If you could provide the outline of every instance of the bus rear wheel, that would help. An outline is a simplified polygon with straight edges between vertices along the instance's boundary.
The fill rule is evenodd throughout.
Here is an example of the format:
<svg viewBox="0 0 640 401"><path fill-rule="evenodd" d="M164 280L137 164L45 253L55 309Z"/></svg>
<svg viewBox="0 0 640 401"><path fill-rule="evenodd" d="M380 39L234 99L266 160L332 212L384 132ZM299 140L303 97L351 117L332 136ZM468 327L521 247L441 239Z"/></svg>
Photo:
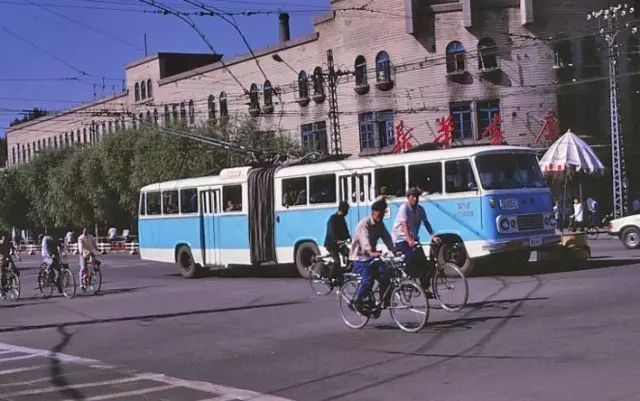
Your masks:
<svg viewBox="0 0 640 401"><path fill-rule="evenodd" d="M438 252L438 261L441 265L445 265L447 263L452 263L456 265L463 274L468 278L471 274L474 266L473 260L469 258L464 245L459 239L452 239L448 240L444 240L443 243Z"/></svg>
<svg viewBox="0 0 640 401"><path fill-rule="evenodd" d="M185 278L193 278L197 277L199 272L199 268L193 259L190 249L186 246L181 246L177 252L177 263L180 268L181 275Z"/></svg>
<svg viewBox="0 0 640 401"><path fill-rule="evenodd" d="M309 278L310 268L314 262L314 258L320 254L319 248L315 243L309 242L305 242L298 246L296 250L295 257L295 262L297 270L299 274L302 278Z"/></svg>

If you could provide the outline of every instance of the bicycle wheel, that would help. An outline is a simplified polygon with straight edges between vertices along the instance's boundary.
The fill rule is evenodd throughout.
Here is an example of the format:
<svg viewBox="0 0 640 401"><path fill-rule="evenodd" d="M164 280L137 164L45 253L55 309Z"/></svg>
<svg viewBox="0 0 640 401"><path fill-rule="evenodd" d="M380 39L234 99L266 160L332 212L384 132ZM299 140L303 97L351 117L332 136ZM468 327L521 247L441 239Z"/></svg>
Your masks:
<svg viewBox="0 0 640 401"><path fill-rule="evenodd" d="M358 280L351 279L344 282L338 292L338 299L341 317L347 326L354 329L361 329L368 323L369 317L362 315L353 307L352 302L355 297L358 286L359 285Z"/></svg>
<svg viewBox="0 0 640 401"><path fill-rule="evenodd" d="M460 311L466 305L468 298L468 284L466 278L459 268L455 264L447 263L444 266L436 268L432 281L432 288L434 296L443 309L452 312Z"/></svg>
<svg viewBox="0 0 640 401"><path fill-rule="evenodd" d="M38 287L41 294L44 298L48 298L52 295L54 287L55 286L46 270L40 270L38 277Z"/></svg>
<svg viewBox="0 0 640 401"><path fill-rule="evenodd" d="M10 273L8 279L7 277L7 282L5 298L6 300L16 302L20 299L21 290L19 277L14 273Z"/></svg>
<svg viewBox="0 0 640 401"><path fill-rule="evenodd" d="M67 269L63 269L61 272L61 278L60 276L62 290L65 297L69 299L73 298L76 293L76 281L74 276L71 271Z"/></svg>
<svg viewBox="0 0 640 401"><path fill-rule="evenodd" d="M315 295L321 296L325 296L331 293L333 287L331 283L331 279L329 278L330 272L329 266L322 262L316 262L310 266L309 276L310 284L312 290Z"/></svg>
<svg viewBox="0 0 640 401"><path fill-rule="evenodd" d="M426 325L429 314L429 304L423 289L416 282L409 280L403 280L392 292L389 306L391 317L399 328L406 332L416 332L422 329Z"/></svg>
<svg viewBox="0 0 640 401"><path fill-rule="evenodd" d="M588 237L588 238L594 240L598 238L599 232L598 228L593 226L586 229Z"/></svg>
<svg viewBox="0 0 640 401"><path fill-rule="evenodd" d="M88 281L87 291L91 293L92 295L96 295L100 290L102 281L102 277L101 272L99 269L93 269L89 276Z"/></svg>

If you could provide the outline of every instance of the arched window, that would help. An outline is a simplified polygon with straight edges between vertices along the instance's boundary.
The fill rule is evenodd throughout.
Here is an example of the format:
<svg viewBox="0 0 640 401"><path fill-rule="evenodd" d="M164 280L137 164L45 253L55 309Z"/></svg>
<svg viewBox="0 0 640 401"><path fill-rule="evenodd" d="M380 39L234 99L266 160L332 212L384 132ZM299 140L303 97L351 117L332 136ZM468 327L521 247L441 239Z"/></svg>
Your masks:
<svg viewBox="0 0 640 401"><path fill-rule="evenodd" d="M250 109L258 110L258 112L260 108L259 95L259 91L258 87L254 82L250 87L249 97L250 101Z"/></svg>
<svg viewBox="0 0 640 401"><path fill-rule="evenodd" d="M153 97L152 84L151 79L147 80L147 94L148 98L152 98Z"/></svg>
<svg viewBox="0 0 640 401"><path fill-rule="evenodd" d="M325 95L324 78L322 70L320 67L316 67L313 72L313 84L314 96L321 96Z"/></svg>
<svg viewBox="0 0 640 401"><path fill-rule="evenodd" d="M156 108L154 108L153 115L153 122L154 126L158 126L159 124L159 116L158 109Z"/></svg>
<svg viewBox="0 0 640 401"><path fill-rule="evenodd" d="M458 41L451 41L446 48L446 57L447 73L452 74L465 72L465 50L462 44Z"/></svg>
<svg viewBox="0 0 640 401"><path fill-rule="evenodd" d="M171 121L171 118L168 105L165 105L164 108L164 123L165 127L169 126Z"/></svg>
<svg viewBox="0 0 640 401"><path fill-rule="evenodd" d="M59 145L62 149L63 145L63 136L61 133L59 136Z"/></svg>
<svg viewBox="0 0 640 401"><path fill-rule="evenodd" d="M88 141L86 128L83 128L82 132L83 136L83 143L87 143Z"/></svg>
<svg viewBox="0 0 640 401"><path fill-rule="evenodd" d="M184 122L186 122L187 114L186 110L186 106L184 102L181 102L180 105L180 120Z"/></svg>
<svg viewBox="0 0 640 401"><path fill-rule="evenodd" d="M146 120L147 124L151 124L152 122L151 112L148 110L146 113Z"/></svg>
<svg viewBox="0 0 640 401"><path fill-rule="evenodd" d="M13 147L12 148L12 164L16 164L16 150L15 146Z"/></svg>
<svg viewBox="0 0 640 401"><path fill-rule="evenodd" d="M146 85L144 81L143 81L140 86L141 90L141 98L142 100L146 99Z"/></svg>
<svg viewBox="0 0 640 401"><path fill-rule="evenodd" d="M73 144L74 142L74 133L75 132L71 131L69 136L70 144ZM50 147L51 145L50 140L48 146Z"/></svg>
<svg viewBox="0 0 640 401"><path fill-rule="evenodd" d="M77 143L81 143L81 132L79 128L76 133L77 135L76 141Z"/></svg>
<svg viewBox="0 0 640 401"><path fill-rule="evenodd" d="M220 115L221 119L226 120L228 119L229 115L227 100L227 97L225 92L221 92L219 96L220 111Z"/></svg>
<svg viewBox="0 0 640 401"><path fill-rule="evenodd" d="M356 86L362 86L367 84L367 69L366 60L364 56L360 55L355 59L355 74Z"/></svg>
<svg viewBox="0 0 640 401"><path fill-rule="evenodd" d="M382 51L377 54L376 59L376 76L377 82L391 82L391 69L390 56L384 51Z"/></svg>
<svg viewBox="0 0 640 401"><path fill-rule="evenodd" d="M104 137L104 136L107 132L107 124L106 122L102 122L102 127L101 136Z"/></svg>
<svg viewBox="0 0 640 401"><path fill-rule="evenodd" d="M308 77L305 71L301 71L298 76L298 95L299 99L305 99L309 97L309 86Z"/></svg>
<svg viewBox="0 0 640 401"><path fill-rule="evenodd" d="M57 136L55 136L53 137L54 143L54 148L58 148L58 140Z"/></svg>
<svg viewBox="0 0 640 401"><path fill-rule="evenodd" d="M497 47L496 42L491 38L482 38L478 43L478 67L480 71L487 70L492 70L498 68Z"/></svg>
<svg viewBox="0 0 640 401"><path fill-rule="evenodd" d="M208 98L207 102L208 108L208 117L209 121L215 121L216 119L216 110L215 97L211 94Z"/></svg>
<svg viewBox="0 0 640 401"><path fill-rule="evenodd" d="M266 107L270 107L273 106L273 93L274 91L272 85L268 79L267 81L265 81L263 89L264 103Z"/></svg>
<svg viewBox="0 0 640 401"><path fill-rule="evenodd" d="M178 106L177 104L173 104L172 107L172 120L174 124L177 123L178 119Z"/></svg>
<svg viewBox="0 0 640 401"><path fill-rule="evenodd" d="M66 147L68 147L70 143L69 142L69 136L68 132L65 132L64 137L65 135L65 140L64 142Z"/></svg>
<svg viewBox="0 0 640 401"><path fill-rule="evenodd" d="M192 100L190 100L188 104L189 122L190 125L194 125L195 123L195 110L194 101Z"/></svg>
<svg viewBox="0 0 640 401"><path fill-rule="evenodd" d="M114 124L115 128L115 132L120 131L120 121L117 119L116 119Z"/></svg>
<svg viewBox="0 0 640 401"><path fill-rule="evenodd" d="M134 87L134 98L136 102L140 100L140 90L139 83L136 83Z"/></svg>

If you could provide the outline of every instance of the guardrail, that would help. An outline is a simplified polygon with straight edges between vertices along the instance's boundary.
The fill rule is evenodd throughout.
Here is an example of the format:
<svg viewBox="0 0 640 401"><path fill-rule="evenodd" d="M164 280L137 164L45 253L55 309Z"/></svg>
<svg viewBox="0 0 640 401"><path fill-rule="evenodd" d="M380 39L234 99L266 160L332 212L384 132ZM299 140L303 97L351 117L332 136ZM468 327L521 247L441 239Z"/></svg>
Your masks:
<svg viewBox="0 0 640 401"><path fill-rule="evenodd" d="M132 255L138 254L139 250L139 242L132 242L116 241L112 243L108 242L99 242L97 245L101 253L110 253L115 252L122 253L127 252ZM41 246L34 243L25 243L27 244L22 244L18 247L21 252L25 252L31 255L33 255L40 252ZM75 254L77 253L78 249L77 243L73 243L69 245L69 251Z"/></svg>

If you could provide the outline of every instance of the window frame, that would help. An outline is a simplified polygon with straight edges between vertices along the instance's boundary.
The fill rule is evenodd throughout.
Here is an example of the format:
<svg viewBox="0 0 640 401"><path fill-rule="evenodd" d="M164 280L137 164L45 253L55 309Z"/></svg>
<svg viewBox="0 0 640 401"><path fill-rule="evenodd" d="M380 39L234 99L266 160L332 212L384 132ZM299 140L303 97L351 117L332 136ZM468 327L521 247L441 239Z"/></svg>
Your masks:
<svg viewBox="0 0 640 401"><path fill-rule="evenodd" d="M162 203L161 205L162 215L165 216L172 216L179 215L180 213L180 201L179 190L177 189L169 189L165 190L161 190L161 199ZM170 213L166 212L165 198L165 194L168 194L173 192L175 192L176 196L176 203L175 208L176 206L175 212Z"/></svg>
<svg viewBox="0 0 640 401"><path fill-rule="evenodd" d="M395 117L392 109L371 112L359 113L358 118L360 149L361 152L387 148L395 145ZM372 143L374 146L363 146L365 138L367 143ZM390 119L381 119L381 116L390 116Z"/></svg>
<svg viewBox="0 0 640 401"><path fill-rule="evenodd" d="M159 190L157 191L146 191L145 194L145 202L146 216L162 216L162 201L161 191ZM159 209L157 213L150 213L149 210L149 195L150 195L155 193L158 197L158 207Z"/></svg>
<svg viewBox="0 0 640 401"><path fill-rule="evenodd" d="M281 182L281 205L279 206L286 208L286 209L295 208L307 207L309 205L308 176L299 176L297 177L291 177L283 178ZM285 191L288 182L297 181L301 180L305 181L304 182L304 190L306 194L305 204L295 204L289 205L286 204L285 201L288 200ZM299 197L299 191L296 196Z"/></svg>
<svg viewBox="0 0 640 401"><path fill-rule="evenodd" d="M241 183L233 184L225 184L221 186L222 208L220 214L226 215L233 214L242 214L245 208L243 192L244 192L244 187ZM238 187L240 188L240 208L229 211L226 210L226 204L228 199L226 195L228 190L234 188Z"/></svg>
<svg viewBox="0 0 640 401"><path fill-rule="evenodd" d="M252 83L250 87L249 94L249 108L252 109L260 109L260 103L259 96L260 92L257 85L258 84Z"/></svg>
<svg viewBox="0 0 640 401"><path fill-rule="evenodd" d="M464 46L459 40L450 41L446 47L445 57L446 59L446 66L447 74L461 74L467 72L466 59L466 50Z"/></svg>
<svg viewBox="0 0 640 401"><path fill-rule="evenodd" d="M264 105L267 106L273 106L273 98L274 90L272 85L270 81L266 80L264 83L263 89Z"/></svg>
<svg viewBox="0 0 640 401"><path fill-rule="evenodd" d="M325 96L325 82L323 73L321 68L318 66L314 68L312 76L313 84L313 90L314 96Z"/></svg>
<svg viewBox="0 0 640 401"><path fill-rule="evenodd" d="M498 49L496 42L493 38L489 37L484 37L479 40L477 45L478 59L478 69L481 71L489 71L494 70L499 68Z"/></svg>
<svg viewBox="0 0 640 401"><path fill-rule="evenodd" d="M141 101L140 100L140 92L139 83L136 82L134 86L134 98L135 102Z"/></svg>
<svg viewBox="0 0 640 401"><path fill-rule="evenodd" d="M227 120L229 117L229 112L227 98L226 92L222 91L219 96L220 116L221 120Z"/></svg>
<svg viewBox="0 0 640 401"><path fill-rule="evenodd" d="M474 139L473 118L474 115L472 102L453 102L449 104L449 114L452 118L454 123L454 130L452 139L461 141ZM467 131L464 129L465 115L468 120L469 127ZM468 131L468 135L464 135Z"/></svg>
<svg viewBox="0 0 640 401"><path fill-rule="evenodd" d="M444 180L443 184L444 188L444 195L448 195L453 194L455 195L469 193L477 193L479 190L478 182L479 182L475 169L475 161L470 158L460 158L462 159L444 160ZM474 181L474 188L469 188L467 183L467 189L463 191L455 191L453 192L449 191L447 177L447 166L453 163L457 163L459 165L460 162L464 162L468 163L470 170L472 176Z"/></svg>
<svg viewBox="0 0 640 401"><path fill-rule="evenodd" d="M405 196L407 188L407 165L396 165L394 166L387 166L375 168L373 172L374 186L373 184L374 194L376 198L382 195L390 199L395 198L400 198ZM381 194L380 190L383 186L381 181L380 176L383 172L387 172L391 170L400 170L397 172L394 171L394 174L401 172L402 181L400 186L392 188L395 190L392 194ZM386 188L389 184L385 182L384 185ZM398 177L394 177L394 181L395 179Z"/></svg>
<svg viewBox="0 0 640 401"><path fill-rule="evenodd" d="M478 136L490 125L493 119L496 114L501 114L500 99L489 99L487 100L476 101L476 116L475 116L477 128ZM487 123L485 126L485 117L488 117Z"/></svg>
<svg viewBox="0 0 640 401"><path fill-rule="evenodd" d="M379 52L376 56L376 82L381 83L386 83L392 81L391 76L391 60L389 54L384 50Z"/></svg>
<svg viewBox="0 0 640 401"><path fill-rule="evenodd" d="M190 187L188 188L180 188L179 193L179 213L182 215L191 215L198 214L200 209L199 201L198 188L194 187ZM195 211L187 212L184 211L183 203L183 193L184 193L188 191L192 191L195 193L196 197L196 209ZM191 197L189 197L188 202L192 201L191 200ZM190 204L189 202L189 206L191 206Z"/></svg>
<svg viewBox="0 0 640 401"><path fill-rule="evenodd" d="M308 175L308 205L336 205L338 201L337 181L337 177L335 173L326 173L322 174ZM316 201L312 202L312 196L315 193L312 193L314 186L312 183L313 180L320 180L331 176L334 184L328 188L332 188L332 192L333 200L325 201Z"/></svg>
<svg viewBox="0 0 640 401"><path fill-rule="evenodd" d="M297 94L298 92L298 99L303 100L309 99L309 81L307 73L303 70L299 72L297 81L298 89Z"/></svg>
<svg viewBox="0 0 640 401"><path fill-rule="evenodd" d="M149 98L153 98L153 94L152 83L151 79L148 79L147 82L147 97Z"/></svg>
<svg viewBox="0 0 640 401"><path fill-rule="evenodd" d="M193 99L190 99L188 103L188 113L189 125L195 125L195 105Z"/></svg>
<svg viewBox="0 0 640 401"><path fill-rule="evenodd" d="M442 161L427 161L423 162L412 164L407 165L407 180L408 188L415 187L419 187L425 195L430 197L439 196L443 196L445 188L443 175L444 171L444 165ZM440 185L440 192L428 193L426 186L426 184L424 189L419 182L414 184L412 178L412 169L423 168L429 166L439 166L439 174L438 174Z"/></svg>
<svg viewBox="0 0 640 401"><path fill-rule="evenodd" d="M358 55L355 60L354 64L355 78L355 82L356 86L363 86L368 84L367 75L367 65L366 58L362 55Z"/></svg>
<svg viewBox="0 0 640 401"><path fill-rule="evenodd" d="M324 154L328 153L328 146L327 125L326 121L318 121L301 125L301 142L304 152L316 151ZM317 146L310 147L309 142ZM311 128L306 132L305 128ZM305 138L311 138L310 140Z"/></svg>

